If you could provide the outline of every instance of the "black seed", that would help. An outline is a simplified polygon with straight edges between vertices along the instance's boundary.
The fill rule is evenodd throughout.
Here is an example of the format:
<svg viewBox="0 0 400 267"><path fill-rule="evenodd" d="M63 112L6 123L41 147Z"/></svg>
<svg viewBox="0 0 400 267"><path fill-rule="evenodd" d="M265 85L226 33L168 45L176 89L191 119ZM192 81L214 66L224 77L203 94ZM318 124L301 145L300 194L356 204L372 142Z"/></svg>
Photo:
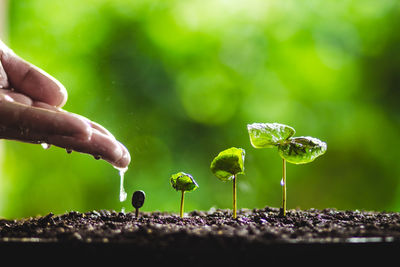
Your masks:
<svg viewBox="0 0 400 267"><path fill-rule="evenodd" d="M145 192L141 190L137 191L135 191L132 196L132 205L137 209L142 207L144 203L145 199Z"/></svg>

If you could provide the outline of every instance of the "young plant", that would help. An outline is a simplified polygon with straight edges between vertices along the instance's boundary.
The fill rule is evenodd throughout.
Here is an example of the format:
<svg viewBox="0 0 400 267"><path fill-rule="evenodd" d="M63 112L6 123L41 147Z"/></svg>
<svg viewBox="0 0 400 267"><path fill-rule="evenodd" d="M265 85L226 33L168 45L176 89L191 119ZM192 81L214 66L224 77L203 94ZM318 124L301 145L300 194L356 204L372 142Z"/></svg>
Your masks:
<svg viewBox="0 0 400 267"><path fill-rule="evenodd" d="M232 147L221 152L215 157L211 164L210 168L214 175L220 180L224 181L233 180L233 218L237 218L237 213L236 208L237 204L236 191L236 178L238 174L244 174L245 149Z"/></svg>
<svg viewBox="0 0 400 267"><path fill-rule="evenodd" d="M138 218L139 216L139 207L140 209L143 205L145 200L145 192L141 190L137 191L135 191L132 196L132 205L135 209L135 217Z"/></svg>
<svg viewBox="0 0 400 267"><path fill-rule="evenodd" d="M181 191L181 198L180 213L180 217L183 218L184 202L184 195L185 191L190 192L195 190L199 187L198 185L192 176L192 175L182 172L178 172L180 173L173 174L170 179L171 184L174 189L178 191Z"/></svg>
<svg viewBox="0 0 400 267"><path fill-rule="evenodd" d="M295 132L294 128L283 124L275 123L255 123L247 125L251 143L254 148L267 148L276 147L278 148L278 152L282 159L282 178L281 182L282 190L282 213L284 217L286 214L286 161L295 164L303 164L311 162L326 152L327 146L325 142L323 142L316 138L310 137L292 137Z"/></svg>

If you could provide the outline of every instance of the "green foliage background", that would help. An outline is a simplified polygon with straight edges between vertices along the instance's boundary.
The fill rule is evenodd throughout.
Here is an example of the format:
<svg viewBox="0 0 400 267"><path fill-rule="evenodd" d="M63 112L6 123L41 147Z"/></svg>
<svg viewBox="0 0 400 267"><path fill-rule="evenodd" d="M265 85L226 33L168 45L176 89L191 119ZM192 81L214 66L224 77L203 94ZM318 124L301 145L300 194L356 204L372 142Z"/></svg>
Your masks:
<svg viewBox="0 0 400 267"><path fill-rule="evenodd" d="M170 175L179 171L191 173L201 188L186 196L186 210L231 207L231 184L218 181L209 170L211 160L224 149L234 146L246 149L245 174L238 177L238 208L247 207L281 206L281 160L276 149L255 149L251 147L246 127L249 122L280 122L296 128L296 136L311 135L328 143L327 153L312 163L300 166L287 164L288 208L324 208L380 210L400 210L400 165L398 161L400 124L400 5L398 0L330 1L224 1L220 0L122 1L82 1L21 0L9 2L9 36L6 42L17 54L47 71L66 86L70 97L64 109L86 116L108 128L131 152L132 162L126 175L125 186L128 195L139 189L146 191L146 201L142 210L179 211L179 194L168 185ZM0 183L0 216L13 218L76 210L84 212L95 209L133 210L129 200L119 203L119 172L105 162L94 160L91 156L75 153L69 155L62 149L53 147L46 151L39 146L2 140L2 163Z"/></svg>

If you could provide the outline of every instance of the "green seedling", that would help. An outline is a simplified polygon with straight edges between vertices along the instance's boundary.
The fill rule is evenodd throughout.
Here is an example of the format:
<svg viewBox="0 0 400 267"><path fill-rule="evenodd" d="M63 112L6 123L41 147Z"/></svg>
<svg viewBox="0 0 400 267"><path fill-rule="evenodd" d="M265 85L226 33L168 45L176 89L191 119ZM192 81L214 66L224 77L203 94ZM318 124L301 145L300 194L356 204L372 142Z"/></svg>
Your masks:
<svg viewBox="0 0 400 267"><path fill-rule="evenodd" d="M266 148L277 147L279 155L282 159L282 178L281 182L282 190L282 213L284 217L286 214L286 161L295 164L303 164L311 162L326 152L327 146L325 142L323 142L316 138L310 137L292 137L295 133L294 128L283 124L275 123L255 123L247 125L251 143L254 148Z"/></svg>
<svg viewBox="0 0 400 267"><path fill-rule="evenodd" d="M143 205L145 200L145 192L141 190L137 191L135 191L132 196L132 204L135 209L135 215L137 219L139 215L139 207L140 209Z"/></svg>
<svg viewBox="0 0 400 267"><path fill-rule="evenodd" d="M181 198L180 213L180 217L183 218L184 204L184 195L186 191L189 192L196 190L199 187L197 183L191 175L183 172L178 172L180 173L173 174L170 179L171 184L174 189L178 191L181 191Z"/></svg>
<svg viewBox="0 0 400 267"><path fill-rule="evenodd" d="M217 178L223 181L233 180L233 218L237 218L237 212L236 205L237 207L236 186L236 178L238 174L244 174L245 149L232 147L221 152L215 157L211 163L210 169Z"/></svg>

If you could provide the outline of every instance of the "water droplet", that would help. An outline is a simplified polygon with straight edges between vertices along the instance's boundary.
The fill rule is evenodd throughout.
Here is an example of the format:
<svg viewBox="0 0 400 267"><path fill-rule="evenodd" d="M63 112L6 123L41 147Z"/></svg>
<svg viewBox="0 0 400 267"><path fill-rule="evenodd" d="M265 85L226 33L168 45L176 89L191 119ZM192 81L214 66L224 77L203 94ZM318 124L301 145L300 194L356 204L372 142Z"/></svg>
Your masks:
<svg viewBox="0 0 400 267"><path fill-rule="evenodd" d="M45 143L41 143L41 146L44 147L42 148L46 150L50 148L52 146L49 144Z"/></svg>
<svg viewBox="0 0 400 267"><path fill-rule="evenodd" d="M283 177L280 182L280 185L283 186L285 185L285 183L283 179Z"/></svg>
<svg viewBox="0 0 400 267"><path fill-rule="evenodd" d="M118 171L119 169L120 181L120 193L119 197L120 201L121 202L125 201L127 197L127 194L124 189L124 176L125 172L129 169L127 167L125 168L121 168L115 167Z"/></svg>

